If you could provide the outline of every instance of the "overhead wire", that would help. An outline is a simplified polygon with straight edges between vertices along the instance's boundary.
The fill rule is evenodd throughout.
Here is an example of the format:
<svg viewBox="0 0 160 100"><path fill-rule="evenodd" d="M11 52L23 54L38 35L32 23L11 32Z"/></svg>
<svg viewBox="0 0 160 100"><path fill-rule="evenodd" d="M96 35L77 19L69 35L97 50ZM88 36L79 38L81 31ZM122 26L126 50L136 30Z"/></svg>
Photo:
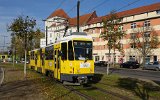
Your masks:
<svg viewBox="0 0 160 100"><path fill-rule="evenodd" d="M60 4L57 6L55 10L56 10L62 6L66 0L62 0Z"/></svg>
<svg viewBox="0 0 160 100"><path fill-rule="evenodd" d="M104 0L104 1L100 3L94 7L87 11L89 12L99 7L109 1L111 0Z"/></svg>
<svg viewBox="0 0 160 100"><path fill-rule="evenodd" d="M75 5L68 11L67 12L68 15L73 9L77 7L77 4ZM82 4L82 2L85 0L80 0Z"/></svg>
<svg viewBox="0 0 160 100"><path fill-rule="evenodd" d="M136 0L132 2L131 2L124 6L116 10L116 12L120 11L120 10L129 6L141 0Z"/></svg>

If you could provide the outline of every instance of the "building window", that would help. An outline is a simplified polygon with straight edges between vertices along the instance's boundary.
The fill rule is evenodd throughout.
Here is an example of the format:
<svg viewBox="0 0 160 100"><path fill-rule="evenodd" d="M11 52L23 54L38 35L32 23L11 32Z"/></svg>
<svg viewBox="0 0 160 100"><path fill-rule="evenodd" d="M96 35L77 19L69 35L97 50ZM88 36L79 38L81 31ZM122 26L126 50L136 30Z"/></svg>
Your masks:
<svg viewBox="0 0 160 100"><path fill-rule="evenodd" d="M136 44L134 43L129 44L131 45L131 48L136 48Z"/></svg>
<svg viewBox="0 0 160 100"><path fill-rule="evenodd" d="M123 31L123 25L121 25L120 28L121 31Z"/></svg>
<svg viewBox="0 0 160 100"><path fill-rule="evenodd" d="M93 30L91 28L90 33L93 33Z"/></svg>
<svg viewBox="0 0 160 100"><path fill-rule="evenodd" d="M135 56L129 56L129 61L135 61Z"/></svg>
<svg viewBox="0 0 160 100"><path fill-rule="evenodd" d="M93 38L93 42L95 42L95 38L93 36L92 40Z"/></svg>
<svg viewBox="0 0 160 100"><path fill-rule="evenodd" d="M52 37L52 33L50 33L50 37Z"/></svg>
<svg viewBox="0 0 160 100"><path fill-rule="evenodd" d="M100 29L100 34L102 31L102 29Z"/></svg>
<svg viewBox="0 0 160 100"><path fill-rule="evenodd" d="M94 28L92 32L95 33L95 29Z"/></svg>
<svg viewBox="0 0 160 100"><path fill-rule="evenodd" d="M160 14L160 10L158 10L155 12L159 15Z"/></svg>
<svg viewBox="0 0 160 100"><path fill-rule="evenodd" d="M95 61L99 61L99 56L95 56Z"/></svg>
<svg viewBox="0 0 160 100"><path fill-rule="evenodd" d="M68 30L70 31L71 34L72 32L72 30Z"/></svg>
<svg viewBox="0 0 160 100"><path fill-rule="evenodd" d="M131 23L131 29L136 28L136 23Z"/></svg>
<svg viewBox="0 0 160 100"><path fill-rule="evenodd" d="M146 43L144 44L145 48L149 48L150 46L150 44L148 43Z"/></svg>
<svg viewBox="0 0 160 100"><path fill-rule="evenodd" d="M116 56L114 56L114 62L116 62Z"/></svg>
<svg viewBox="0 0 160 100"><path fill-rule="evenodd" d="M148 57L145 57L145 64L148 64L150 61L150 56L146 56Z"/></svg>
<svg viewBox="0 0 160 100"><path fill-rule="evenodd" d="M150 22L151 21L147 20L145 21L144 22L144 27L149 27L150 26Z"/></svg>
<svg viewBox="0 0 160 100"><path fill-rule="evenodd" d="M52 42L52 40L50 40L50 45Z"/></svg>
<svg viewBox="0 0 160 100"><path fill-rule="evenodd" d="M130 35L131 37L129 38L134 39L136 38L136 34L134 33L131 33Z"/></svg>
<svg viewBox="0 0 160 100"><path fill-rule="evenodd" d="M146 37L150 37L150 33L149 32L145 32L144 35Z"/></svg>

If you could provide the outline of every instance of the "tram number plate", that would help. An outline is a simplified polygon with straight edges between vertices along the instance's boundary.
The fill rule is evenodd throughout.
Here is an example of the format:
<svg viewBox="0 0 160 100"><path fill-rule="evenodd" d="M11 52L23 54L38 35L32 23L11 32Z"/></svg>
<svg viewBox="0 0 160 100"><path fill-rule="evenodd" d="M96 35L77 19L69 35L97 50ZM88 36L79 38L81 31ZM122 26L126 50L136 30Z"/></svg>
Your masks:
<svg viewBox="0 0 160 100"><path fill-rule="evenodd" d="M90 67L90 63L86 62L87 63L80 63L80 68L89 68Z"/></svg>

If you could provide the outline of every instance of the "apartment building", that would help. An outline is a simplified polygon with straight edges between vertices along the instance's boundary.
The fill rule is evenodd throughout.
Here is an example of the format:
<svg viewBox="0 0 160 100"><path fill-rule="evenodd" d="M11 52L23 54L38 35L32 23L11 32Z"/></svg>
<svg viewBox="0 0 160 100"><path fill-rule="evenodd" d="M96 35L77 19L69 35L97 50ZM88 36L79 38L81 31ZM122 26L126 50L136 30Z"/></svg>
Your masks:
<svg viewBox="0 0 160 100"><path fill-rule="evenodd" d="M157 3L149 5L140 7L128 10L116 13L118 16L122 18L123 29L126 33L126 36L120 41L123 45L124 53L120 53L117 49L115 53L111 50L111 61L114 61L119 62L120 59L123 59L123 61L134 60L141 62L142 58L142 56L134 47L131 43L132 34L138 29L138 26L149 27L148 30L145 30L147 34L150 34L150 29L154 29L158 35L159 37L160 35L160 3ZM84 31L85 32L93 37L93 57L95 61L100 60L104 60L108 61L108 52L107 41L105 41L99 37L101 33L102 31L103 33L103 25L102 20L108 16L109 15L103 16L97 16L96 12L91 13L80 16L80 31ZM65 21L67 18L69 26L69 27L67 31L67 34L77 31L76 26L76 17L74 18L70 18L61 8L59 12L59 10L54 11L47 19L45 22L45 26L48 26L48 44L54 43L55 42L57 38L61 38L64 34L64 30L66 25ZM147 56L146 60L149 61L156 61L160 59L160 45L159 48L158 48L154 50ZM45 46L45 43L46 37L43 39L41 39L41 47ZM113 56L113 55L115 55L115 60ZM56 22L52 22L55 21L56 20Z"/></svg>
<svg viewBox="0 0 160 100"><path fill-rule="evenodd" d="M50 44L54 43L57 37L58 37L64 33L63 30L64 32L64 27L66 26L62 25L64 26L60 26L60 24L64 23L66 19L71 18L63 11L65 10L59 9L55 11L48 16L45 21L45 38L42 38L40 41L40 47L42 47L46 46L46 39L47 41L47 45ZM60 30L61 28L62 32L60 33L56 30Z"/></svg>
<svg viewBox="0 0 160 100"><path fill-rule="evenodd" d="M150 27L146 29L154 29L158 35L159 37L160 33L160 3L155 3L157 4L153 4L136 8L129 10L124 11L116 13L119 17L122 17L123 30L126 31L126 35L121 42L122 42L124 51L124 54L122 54L117 50L115 53L115 59L114 58L113 60L113 51L111 51L112 59L113 62L114 59L117 62L119 62L120 59L123 59L123 61L134 60L136 60L140 62L142 61L142 56L131 44L131 39L132 35L138 28L138 26L148 27ZM93 19L89 22L87 24L84 31L92 35L94 43L94 47L93 56L95 60L108 60L108 54L107 41L102 40L104 39L99 38L100 33L103 31L102 24L102 20L108 16L108 15L99 17ZM154 50L147 56L146 60L149 61L156 61L160 59L160 48ZM150 33L150 31L152 30L145 30L149 35Z"/></svg>

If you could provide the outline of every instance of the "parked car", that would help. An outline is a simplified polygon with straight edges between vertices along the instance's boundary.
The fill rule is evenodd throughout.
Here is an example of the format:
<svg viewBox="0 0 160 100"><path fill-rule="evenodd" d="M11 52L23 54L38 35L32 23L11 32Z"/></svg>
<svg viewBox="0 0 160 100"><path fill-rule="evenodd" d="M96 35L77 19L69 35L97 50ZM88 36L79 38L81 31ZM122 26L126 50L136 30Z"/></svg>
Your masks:
<svg viewBox="0 0 160 100"><path fill-rule="evenodd" d="M153 62L151 62L147 64L144 65L143 69L149 69L153 70L160 71L160 63L157 61Z"/></svg>
<svg viewBox="0 0 160 100"><path fill-rule="evenodd" d="M94 65L97 66L107 66L107 61L95 61Z"/></svg>
<svg viewBox="0 0 160 100"><path fill-rule="evenodd" d="M129 61L125 62L121 64L120 65L121 68L131 68L131 69L135 68L139 68L140 66L140 64L136 61Z"/></svg>

